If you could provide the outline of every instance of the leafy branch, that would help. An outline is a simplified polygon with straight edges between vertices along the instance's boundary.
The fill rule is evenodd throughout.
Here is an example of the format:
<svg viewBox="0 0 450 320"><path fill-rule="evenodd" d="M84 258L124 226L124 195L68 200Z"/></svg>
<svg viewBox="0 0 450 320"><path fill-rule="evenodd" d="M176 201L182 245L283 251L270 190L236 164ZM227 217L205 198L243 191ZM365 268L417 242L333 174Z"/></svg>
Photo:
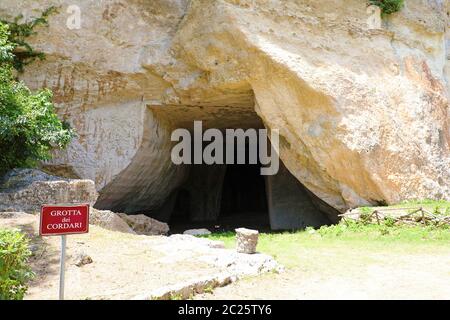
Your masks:
<svg viewBox="0 0 450 320"><path fill-rule="evenodd" d="M50 15L57 12L57 7L52 6L41 13L40 17L34 18L29 21L22 22L23 18L22 14L14 18L13 21L0 20L0 22L8 25L9 31L8 41L14 46L13 53L13 66L18 72L23 72L25 66L37 59L43 60L45 57L44 53L35 50L26 40L29 37L36 34L35 28L39 26L48 26L48 19Z"/></svg>
<svg viewBox="0 0 450 320"><path fill-rule="evenodd" d="M52 99L52 91L45 89L34 93L22 82L17 79L14 74L14 69L21 72L26 64L30 63L37 58L44 59L44 54L36 51L26 42L26 38L35 34L34 28L39 25L47 25L47 17L55 10L51 8L45 11L42 16L26 23L20 23L21 16L17 17L14 21L7 24L0 21L0 148L1 152L0 159L0 176L10 169L21 167L35 167L39 161L51 159L53 149L64 149L76 134L67 123L61 121L56 114ZM0 282L0 300L1 298L1 280Z"/></svg>
<svg viewBox="0 0 450 320"><path fill-rule="evenodd" d="M404 0L369 0L369 4L371 5L375 5L379 7L380 7L382 15L386 15L394 13L400 11L404 5Z"/></svg>

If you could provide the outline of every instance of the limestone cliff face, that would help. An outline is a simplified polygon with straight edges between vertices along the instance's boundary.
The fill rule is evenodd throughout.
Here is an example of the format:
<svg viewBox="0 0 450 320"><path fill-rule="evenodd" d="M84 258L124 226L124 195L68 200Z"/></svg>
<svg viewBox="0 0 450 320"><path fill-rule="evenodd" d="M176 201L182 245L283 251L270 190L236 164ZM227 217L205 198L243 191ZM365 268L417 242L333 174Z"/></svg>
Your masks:
<svg viewBox="0 0 450 320"><path fill-rule="evenodd" d="M450 123L448 98L450 89L449 59L448 2L438 0L408 0L401 12L391 15L376 30L369 27L365 0L301 0L297 1L233 0L132 0L76 1L81 13L81 28L72 30L66 28L67 7L75 1L63 0L7 0L0 3L0 16L10 18L22 13L28 16L51 5L60 6L59 13L51 17L49 27L40 29L32 43L47 54L47 59L29 66L22 79L33 88L50 87L54 92L60 115L72 123L80 135L69 148L47 164L49 168L95 181L100 191L99 203L104 207L122 205L121 210L136 210L160 206L172 191L183 181L188 169L170 164L170 131L188 119L211 119L209 125L225 127L229 124L251 127L255 111L267 128L281 130L280 156L287 169L313 193L338 210L379 201L390 203L411 198L450 198Z"/></svg>

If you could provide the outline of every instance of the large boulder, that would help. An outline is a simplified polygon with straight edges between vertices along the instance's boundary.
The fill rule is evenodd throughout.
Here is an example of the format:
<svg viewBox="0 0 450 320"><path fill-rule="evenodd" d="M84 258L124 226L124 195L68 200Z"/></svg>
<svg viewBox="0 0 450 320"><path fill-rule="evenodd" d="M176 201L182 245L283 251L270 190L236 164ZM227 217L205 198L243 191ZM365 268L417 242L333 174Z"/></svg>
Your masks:
<svg viewBox="0 0 450 320"><path fill-rule="evenodd" d="M88 204L93 205L96 201L98 195L93 181L82 179L68 179L50 175L37 169L15 169L10 171L4 176L0 182L0 211L11 211L38 212L43 204Z"/></svg>
<svg viewBox="0 0 450 320"><path fill-rule="evenodd" d="M107 210L98 210L92 207L90 211L89 222L91 224L96 225L108 230L121 232L126 233L135 233L127 223L117 214L111 211Z"/></svg>
<svg viewBox="0 0 450 320"><path fill-rule="evenodd" d="M168 224L159 221L143 214L138 214L130 215L123 213L117 213L137 234L144 235L164 235L169 232L169 228Z"/></svg>
<svg viewBox="0 0 450 320"><path fill-rule="evenodd" d="M49 169L94 180L100 193L98 207L123 212L139 212L157 209L183 181L186 172L184 166L174 166L170 160L170 133L173 128L185 126L193 119L208 119L210 127L253 127L255 110L266 128L280 130L280 156L285 166L308 190L328 204L343 212L348 208L368 204L391 203L414 198L450 198L450 122L448 110L449 78L449 49L446 45L447 2L439 0L408 0L401 11L387 17L374 29L366 1L304 0L299 1L185 0L127 1L105 0L95 4L91 1L77 1L81 14L81 27L68 29L67 22L72 17L64 10L74 3L70 0L59 0L63 10L50 17L49 27L41 29L29 42L47 54L47 59L30 65L21 77L31 88L50 87L59 111L80 134L70 146L45 165ZM0 16L11 19L20 14L28 17L46 9L52 1L45 0L1 1Z"/></svg>
<svg viewBox="0 0 450 320"><path fill-rule="evenodd" d="M280 156L289 171L313 193L339 210L374 203L392 203L411 198L450 198L450 124L448 99L449 89L443 66L448 65L445 45L446 9L443 1L408 1L400 12L387 17L376 30L369 23L366 1L295 1L202 1L193 1L175 36L172 47L178 59L182 59L208 75L209 83L217 88L250 86L255 96L255 108L267 127L280 131ZM197 90L202 82L192 82L184 91Z"/></svg>

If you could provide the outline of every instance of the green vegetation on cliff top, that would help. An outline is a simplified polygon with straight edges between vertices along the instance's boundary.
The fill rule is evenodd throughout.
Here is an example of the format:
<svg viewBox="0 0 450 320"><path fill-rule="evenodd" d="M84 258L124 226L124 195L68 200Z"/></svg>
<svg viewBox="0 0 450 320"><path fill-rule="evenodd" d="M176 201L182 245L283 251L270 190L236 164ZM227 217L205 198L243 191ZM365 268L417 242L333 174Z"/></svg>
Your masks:
<svg viewBox="0 0 450 320"><path fill-rule="evenodd" d="M52 92L47 89L33 92L22 82L17 79L15 75L17 71L22 72L24 66L32 61L37 57L43 58L29 46L24 39L33 33L33 28L45 22L48 12L44 12L44 18L40 17L28 23L20 24L17 19L11 24L12 32L9 24L0 21L0 151L0 175L15 167L35 167L39 161L51 159L51 150L67 147L75 133L70 129L68 125L60 120L55 113L55 108L52 102Z"/></svg>

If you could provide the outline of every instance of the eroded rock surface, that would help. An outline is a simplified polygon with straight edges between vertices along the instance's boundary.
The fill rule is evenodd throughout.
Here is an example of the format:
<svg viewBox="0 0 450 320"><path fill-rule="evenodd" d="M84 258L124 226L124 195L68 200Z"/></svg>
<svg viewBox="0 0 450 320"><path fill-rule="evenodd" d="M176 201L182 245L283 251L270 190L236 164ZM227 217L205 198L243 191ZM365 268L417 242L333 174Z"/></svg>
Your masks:
<svg viewBox="0 0 450 320"><path fill-rule="evenodd" d="M0 182L0 211L9 211L40 212L42 204L80 204L80 203L93 205L96 201L98 195L94 185L93 181L85 179L67 179L47 174L39 170L33 169L15 169L7 173Z"/></svg>
<svg viewBox="0 0 450 320"><path fill-rule="evenodd" d="M233 281L242 277L280 270L281 268L271 256L260 254L248 255L240 254L224 248L223 242L203 239L188 235L160 236L146 236L111 231L92 225L88 233L71 235L67 240L66 287L71 289L66 291L66 299L116 299L157 298L157 293L164 295L173 288L182 289L194 284L197 289L210 289L216 280L223 279L222 276ZM39 216L24 213L0 212L0 228L19 228L29 236L31 248L35 254L31 257L29 262L36 276L29 284L26 299L56 299L58 290L60 243L59 237L38 237L39 223ZM219 281L224 285L231 281Z"/></svg>
<svg viewBox="0 0 450 320"><path fill-rule="evenodd" d="M136 234L129 225L117 214L111 211L107 210L98 210L94 208L90 209L89 223L103 228L108 230Z"/></svg>
<svg viewBox="0 0 450 320"><path fill-rule="evenodd" d="M152 218L142 214L129 215L124 213L118 213L119 217L121 217L131 228L133 230L138 234L145 235L166 235L169 231L169 226L165 223Z"/></svg>
<svg viewBox="0 0 450 320"><path fill-rule="evenodd" d="M49 87L53 90L60 114L76 128L80 136L47 167L58 172L94 180L100 192L98 207L128 213L158 208L185 179L186 168L174 166L170 160L170 133L173 128L186 125L186 119L197 118L209 119L209 126L233 124L252 128L255 110L267 128L280 130L280 156L287 169L313 194L340 211L356 206L380 202L391 203L410 198L450 198L450 132L448 108L449 78L448 27L446 1L407 0L403 9L384 20L380 29L370 29L365 0L325 1L167 0L150 1L134 0L77 1L81 14L81 28L71 30L66 27L68 0L25 0L20 2L4 1L0 4L0 16L10 18L22 13L27 17L54 4L61 6L60 13L50 17L50 27L41 29L31 42L47 54L47 59L29 66L22 79L33 88Z"/></svg>
<svg viewBox="0 0 450 320"><path fill-rule="evenodd" d="M338 209L379 201L394 202L407 198L449 197L449 140L448 89L443 71L446 63L444 41L446 18L443 2L429 1L408 1L404 9L384 22L382 29L374 30L368 28L365 1L304 1L298 2L194 1L175 39L178 55L208 73L210 81L218 86L230 83L249 83L254 91L256 109L267 127L280 130L281 138L280 155L285 165L308 189Z"/></svg>
<svg viewBox="0 0 450 320"><path fill-rule="evenodd" d="M203 228L199 228L201 229L189 229L184 231L183 234L186 235L199 236L206 235L210 235L211 233L212 232L207 229Z"/></svg>
<svg viewBox="0 0 450 320"><path fill-rule="evenodd" d="M239 228L235 230L236 232L236 249L238 253L252 254L256 252L257 243L258 243L259 234L258 230L253 230L245 228Z"/></svg>

